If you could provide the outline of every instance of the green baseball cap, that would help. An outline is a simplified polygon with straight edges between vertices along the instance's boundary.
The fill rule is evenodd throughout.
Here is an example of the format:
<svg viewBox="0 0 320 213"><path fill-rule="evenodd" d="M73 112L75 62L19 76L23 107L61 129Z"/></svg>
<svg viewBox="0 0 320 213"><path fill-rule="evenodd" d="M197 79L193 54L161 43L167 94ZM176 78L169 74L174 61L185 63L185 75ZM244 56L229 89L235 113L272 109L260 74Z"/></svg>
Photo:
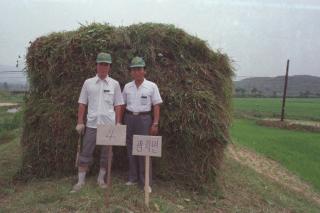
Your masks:
<svg viewBox="0 0 320 213"><path fill-rule="evenodd" d="M110 54L109 53L101 52L97 55L96 62L97 63L106 63L110 64L112 63L112 59Z"/></svg>
<svg viewBox="0 0 320 213"><path fill-rule="evenodd" d="M139 57L134 57L131 62L130 66L128 67L133 68L140 67L144 67L146 66L145 64L145 60L144 62L143 58Z"/></svg>

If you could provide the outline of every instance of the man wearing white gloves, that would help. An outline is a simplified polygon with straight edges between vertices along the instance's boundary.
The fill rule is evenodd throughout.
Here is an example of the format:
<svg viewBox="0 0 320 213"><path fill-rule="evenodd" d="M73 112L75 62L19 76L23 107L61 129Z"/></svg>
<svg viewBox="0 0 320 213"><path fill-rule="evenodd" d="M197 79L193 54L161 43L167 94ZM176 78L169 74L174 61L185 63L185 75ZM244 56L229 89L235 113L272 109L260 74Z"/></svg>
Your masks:
<svg viewBox="0 0 320 213"><path fill-rule="evenodd" d="M84 134L83 145L79 158L78 165L78 183L73 186L72 192L77 192L84 186L86 173L93 159L93 154L96 144L97 124L118 124L121 120L121 107L124 103L119 82L108 76L111 69L112 60L110 54L101 52L97 55L96 62L97 75L95 77L87 79L84 83L82 88L78 102L79 103L78 118L76 129L79 134ZM107 147L102 145L100 156L100 169L97 181L99 186L102 188L108 187L105 183L104 178L106 174L107 162ZM87 121L85 125L84 118L86 109L87 107Z"/></svg>

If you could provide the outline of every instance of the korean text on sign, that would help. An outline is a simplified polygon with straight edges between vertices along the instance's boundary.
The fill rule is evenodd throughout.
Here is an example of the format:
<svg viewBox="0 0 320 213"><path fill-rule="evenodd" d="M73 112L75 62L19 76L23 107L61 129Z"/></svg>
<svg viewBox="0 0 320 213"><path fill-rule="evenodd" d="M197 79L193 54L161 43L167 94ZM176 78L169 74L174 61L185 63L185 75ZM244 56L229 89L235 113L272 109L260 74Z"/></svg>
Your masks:
<svg viewBox="0 0 320 213"><path fill-rule="evenodd" d="M133 155L148 156L161 157L161 150L162 142L162 138L161 136L157 136L137 135L133 135L133 146L132 153Z"/></svg>

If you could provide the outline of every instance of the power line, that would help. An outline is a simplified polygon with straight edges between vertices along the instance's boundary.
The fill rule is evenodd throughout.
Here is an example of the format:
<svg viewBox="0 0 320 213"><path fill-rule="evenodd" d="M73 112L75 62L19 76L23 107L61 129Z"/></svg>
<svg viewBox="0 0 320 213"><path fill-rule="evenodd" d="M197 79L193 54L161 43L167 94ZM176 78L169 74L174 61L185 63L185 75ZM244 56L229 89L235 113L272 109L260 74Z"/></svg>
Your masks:
<svg viewBox="0 0 320 213"><path fill-rule="evenodd" d="M2 76L0 72L0 76L3 78L5 78L7 76L11 77L10 76L16 77L15 76L27 77L27 75L22 74L24 75L21 75L17 74L19 75L7 74L2 74Z"/></svg>
<svg viewBox="0 0 320 213"><path fill-rule="evenodd" d="M4 79L11 78L17 78L26 79L26 77L20 76L9 76Z"/></svg>
<svg viewBox="0 0 320 213"><path fill-rule="evenodd" d="M24 71L0 71L0 73L27 73Z"/></svg>

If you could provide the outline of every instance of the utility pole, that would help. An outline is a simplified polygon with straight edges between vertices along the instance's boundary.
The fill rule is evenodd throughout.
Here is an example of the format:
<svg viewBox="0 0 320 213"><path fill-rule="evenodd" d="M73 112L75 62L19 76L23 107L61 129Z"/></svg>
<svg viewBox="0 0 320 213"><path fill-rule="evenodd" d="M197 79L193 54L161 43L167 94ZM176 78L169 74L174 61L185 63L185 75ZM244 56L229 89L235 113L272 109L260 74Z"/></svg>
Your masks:
<svg viewBox="0 0 320 213"><path fill-rule="evenodd" d="M288 58L287 63L286 70L285 81L283 95L282 105L281 116L281 121L285 120L284 119L285 107L286 96L287 90L288 74L289 70L289 65L290 61Z"/></svg>

